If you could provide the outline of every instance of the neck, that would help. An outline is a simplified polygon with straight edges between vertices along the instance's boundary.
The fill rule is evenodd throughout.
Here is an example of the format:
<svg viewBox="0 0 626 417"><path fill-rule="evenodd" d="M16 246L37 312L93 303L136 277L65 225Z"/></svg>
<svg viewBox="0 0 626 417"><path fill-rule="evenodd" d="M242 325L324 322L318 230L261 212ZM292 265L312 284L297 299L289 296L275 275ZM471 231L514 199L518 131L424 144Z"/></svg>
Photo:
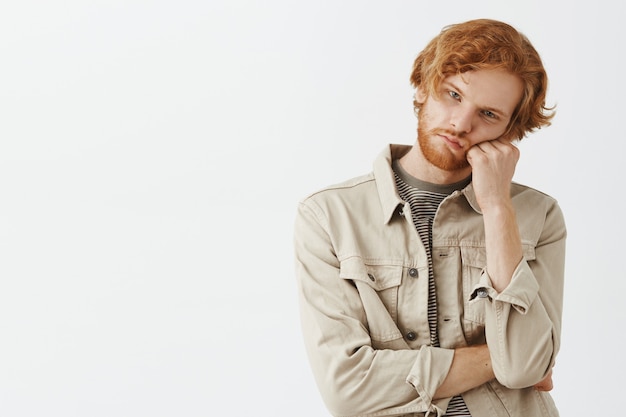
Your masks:
<svg viewBox="0 0 626 417"><path fill-rule="evenodd" d="M427 160L422 153L418 143L416 143L409 151L399 159L399 163L406 172L417 179L434 184L444 185L456 183L468 177L471 173L471 167L461 169L452 171L444 170L437 167Z"/></svg>

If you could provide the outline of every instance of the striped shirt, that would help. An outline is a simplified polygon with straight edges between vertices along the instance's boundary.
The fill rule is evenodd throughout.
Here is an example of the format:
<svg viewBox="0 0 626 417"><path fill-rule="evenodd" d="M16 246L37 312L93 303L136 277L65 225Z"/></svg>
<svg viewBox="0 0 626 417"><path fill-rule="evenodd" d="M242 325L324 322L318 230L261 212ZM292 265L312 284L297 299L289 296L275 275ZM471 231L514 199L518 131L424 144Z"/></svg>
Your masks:
<svg viewBox="0 0 626 417"><path fill-rule="evenodd" d="M400 197L410 204L412 219L425 248L428 259L429 275L428 316L431 342L432 346L438 347L439 343L437 323L437 309L435 281L433 271L431 250L432 242L432 225L437 210L441 202L454 191L463 188L469 184L470 177L458 183L447 185L439 185L425 182L411 176L402 168L398 162L394 161L393 166L397 189ZM472 417L461 395L452 398L445 415L451 417Z"/></svg>

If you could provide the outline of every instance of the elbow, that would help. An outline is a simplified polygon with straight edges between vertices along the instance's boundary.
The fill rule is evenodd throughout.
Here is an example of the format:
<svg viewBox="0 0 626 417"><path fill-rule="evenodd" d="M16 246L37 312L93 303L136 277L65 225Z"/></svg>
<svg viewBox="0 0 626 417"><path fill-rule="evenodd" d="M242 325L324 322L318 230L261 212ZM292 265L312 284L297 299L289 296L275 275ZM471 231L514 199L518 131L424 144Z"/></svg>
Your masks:
<svg viewBox="0 0 626 417"><path fill-rule="evenodd" d="M553 365L550 354L546 358L537 359L539 358L522 360L516 363L512 361L509 365L497 366L493 365L493 371L498 382L509 389L521 389L531 387L543 380L550 371Z"/></svg>
<svg viewBox="0 0 626 417"><path fill-rule="evenodd" d="M537 337L535 345L531 345L519 339L518 343L510 344L508 348L502 351L503 355L491 355L493 371L498 382L509 389L521 389L531 387L544 379L551 370L554 365L554 361L558 348L558 344L551 331L547 331L543 337Z"/></svg>
<svg viewBox="0 0 626 417"><path fill-rule="evenodd" d="M361 367L353 361L345 361L345 362L328 366L323 374L319 375L318 382L318 387L323 400L330 413L334 416L342 416L344 417L361 415L369 413L382 407L374 394L377 387L373 386L372 382L368 376L368 370Z"/></svg>
<svg viewBox="0 0 626 417"><path fill-rule="evenodd" d="M332 416L339 416L346 417L362 415L362 413L357 409L350 407L350 404L344 401L330 402L332 401L326 401L325 403L329 411Z"/></svg>
<svg viewBox="0 0 626 417"><path fill-rule="evenodd" d="M365 414L367 410L361 409L360 404L351 401L346 397L341 396L334 394L328 395L323 395L323 399L326 406L328 410L332 416L340 416L344 417L355 416Z"/></svg>
<svg viewBox="0 0 626 417"><path fill-rule="evenodd" d="M324 402L331 415L336 416L356 416L366 413L368 410L367 400L359 395L358 391L353 390L351 387L334 383L336 384L329 384L324 387L320 387L321 394Z"/></svg>
<svg viewBox="0 0 626 417"><path fill-rule="evenodd" d="M543 377L536 373L530 374L522 374L511 372L507 372L509 373L503 374L496 373L496 378L499 383L507 388L512 389L521 389L531 387L538 383Z"/></svg>

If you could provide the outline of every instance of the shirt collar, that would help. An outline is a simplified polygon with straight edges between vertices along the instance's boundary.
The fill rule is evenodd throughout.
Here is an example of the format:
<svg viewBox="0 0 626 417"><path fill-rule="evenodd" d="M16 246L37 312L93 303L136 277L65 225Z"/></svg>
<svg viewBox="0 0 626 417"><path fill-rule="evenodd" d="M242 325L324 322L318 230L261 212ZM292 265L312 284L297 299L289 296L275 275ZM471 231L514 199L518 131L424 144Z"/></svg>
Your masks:
<svg viewBox="0 0 626 417"><path fill-rule="evenodd" d="M376 159L374 163L374 175L376 182L379 196L384 217L384 223L387 224L398 211L398 207L404 207L405 202L399 196L397 190L392 165L392 161L398 159L408 152L412 147L408 145L388 144L383 150ZM472 182L460 192L465 196L469 204L477 213L481 213L473 188Z"/></svg>

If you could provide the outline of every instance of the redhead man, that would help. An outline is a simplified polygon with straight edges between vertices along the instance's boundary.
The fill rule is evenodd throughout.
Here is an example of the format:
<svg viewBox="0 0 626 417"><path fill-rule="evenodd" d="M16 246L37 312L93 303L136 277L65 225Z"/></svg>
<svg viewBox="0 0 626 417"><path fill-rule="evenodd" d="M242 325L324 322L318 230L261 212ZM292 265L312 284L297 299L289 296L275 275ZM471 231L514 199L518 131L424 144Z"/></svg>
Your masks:
<svg viewBox="0 0 626 417"><path fill-rule="evenodd" d="M499 21L478 19L445 27L416 58L410 78L415 94L413 103L418 120L417 139L413 146L389 144L373 164L373 172L314 193L300 202L295 224L295 254L303 334L313 373L324 401L333 416L559 416L549 392L552 387L552 370L560 345L566 229L561 209L551 196L512 181L520 152L513 142L548 124L555 113L546 104L547 76L540 57L527 38L512 26Z"/></svg>

